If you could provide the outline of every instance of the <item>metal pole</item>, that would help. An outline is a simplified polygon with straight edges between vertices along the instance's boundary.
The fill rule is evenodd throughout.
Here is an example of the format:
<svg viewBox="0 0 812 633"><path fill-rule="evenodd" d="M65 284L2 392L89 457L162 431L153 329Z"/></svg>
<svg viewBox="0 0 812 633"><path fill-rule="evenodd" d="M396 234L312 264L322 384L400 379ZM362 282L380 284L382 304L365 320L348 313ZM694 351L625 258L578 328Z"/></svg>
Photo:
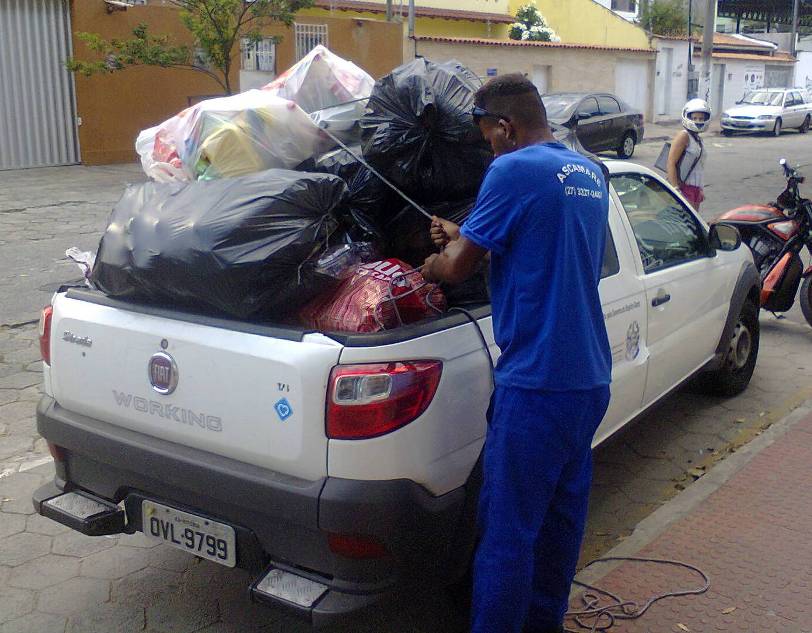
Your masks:
<svg viewBox="0 0 812 633"><path fill-rule="evenodd" d="M713 39L714 39L717 8L717 0L708 0L706 10L703 31L702 58L702 65L699 94L698 96L706 100L710 105L711 99L712 68Z"/></svg>
<svg viewBox="0 0 812 633"><path fill-rule="evenodd" d="M408 11L408 34L409 38L414 38L415 34L415 4L414 0L409 0Z"/></svg>
<svg viewBox="0 0 812 633"><path fill-rule="evenodd" d="M793 11L792 33L791 38L791 43L790 50L793 56L795 56L797 51L797 45L796 43L798 30L799 20L799 10L800 0L794 0Z"/></svg>
<svg viewBox="0 0 812 633"><path fill-rule="evenodd" d="M386 20L387 22L391 22L393 17L393 0L386 0Z"/></svg>

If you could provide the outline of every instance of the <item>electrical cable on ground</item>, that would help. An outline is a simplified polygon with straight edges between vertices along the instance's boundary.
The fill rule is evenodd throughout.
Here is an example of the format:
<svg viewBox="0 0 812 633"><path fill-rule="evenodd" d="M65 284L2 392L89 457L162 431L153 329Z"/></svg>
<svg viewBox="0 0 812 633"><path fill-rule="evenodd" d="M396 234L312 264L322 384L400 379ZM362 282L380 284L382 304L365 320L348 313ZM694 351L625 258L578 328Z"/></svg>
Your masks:
<svg viewBox="0 0 812 633"><path fill-rule="evenodd" d="M658 594L653 596L641 605L634 601L626 600L606 590L576 580L572 583L587 590L580 596L584 607L579 610L569 610L564 619L572 619L579 628L579 631L565 628L566 633L577 633L585 631L592 633L607 633L618 621L637 619L644 615L652 605L661 600L669 598L703 594L709 590L710 580L706 573L693 565L676 560L639 557L610 557L596 559L587 564L584 569L596 563L620 561L638 563L649 563L681 567L700 575L704 582L701 587ZM601 605L601 596L606 596L612 599L613 603ZM585 620L595 620L590 624Z"/></svg>

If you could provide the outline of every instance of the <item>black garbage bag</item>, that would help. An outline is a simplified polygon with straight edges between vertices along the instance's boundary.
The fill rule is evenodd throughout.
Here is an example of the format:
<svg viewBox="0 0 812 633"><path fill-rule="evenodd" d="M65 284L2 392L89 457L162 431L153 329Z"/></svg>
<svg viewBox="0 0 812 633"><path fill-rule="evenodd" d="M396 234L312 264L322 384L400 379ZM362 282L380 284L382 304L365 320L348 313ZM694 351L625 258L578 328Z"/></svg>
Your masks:
<svg viewBox="0 0 812 633"><path fill-rule="evenodd" d="M381 251L385 250L387 239L383 232L381 218L390 217L399 210L401 198L360 163L354 155L361 156L360 146L350 146L351 152L340 148L309 159L297 166L297 171L302 171L334 174L348 182L349 192L344 202L336 210L335 215L342 221L343 241L349 243L358 241L374 243Z"/></svg>
<svg viewBox="0 0 812 633"><path fill-rule="evenodd" d="M177 303L204 310L214 310L241 318L280 317L294 311L330 286L335 280L316 272L316 261L329 245L339 225L332 213L346 197L346 184L338 176L274 169L241 177L189 183L147 183L130 186L112 212L108 228L102 238L91 279L107 295Z"/></svg>
<svg viewBox="0 0 812 633"><path fill-rule="evenodd" d="M437 200L458 200L476 194L493 153L473 123L471 114L474 94L481 84L476 75L456 61L437 63L419 57L376 82L362 121L364 156L369 163L395 184L419 202L430 203Z"/></svg>

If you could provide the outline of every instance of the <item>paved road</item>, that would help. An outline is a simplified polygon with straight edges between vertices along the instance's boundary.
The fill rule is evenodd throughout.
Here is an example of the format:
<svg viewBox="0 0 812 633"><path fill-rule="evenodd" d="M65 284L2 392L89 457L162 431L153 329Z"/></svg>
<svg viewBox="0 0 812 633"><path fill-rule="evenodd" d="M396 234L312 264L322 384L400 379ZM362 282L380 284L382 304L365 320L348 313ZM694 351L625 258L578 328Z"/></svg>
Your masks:
<svg viewBox="0 0 812 633"><path fill-rule="evenodd" d="M306 631L303 626L278 613L249 605L243 592L249 580L242 572L225 570L162 547L151 548L139 537L89 539L65 530L30 513L30 491L50 473L46 448L35 432L32 412L39 393L38 349L34 320L58 284L78 279L79 269L65 259L64 250L72 245L93 249L124 183L142 179L137 165L91 168L64 168L0 173L0 553L0 633L66 631L241 631ZM596 452L596 472L584 558L592 558L620 542L642 519L705 472L707 468L812 395L812 332L795 308L784 321L762 315L762 352L750 389L740 397L724 401L681 391L629 430ZM780 139L709 137L708 199L702 212L709 218L741 202L771 200L779 192L783 181L776 161L781 157L810 162L812 138L789 133ZM409 596L393 606L343 630L396 633L464 630L464 625L441 596ZM651 166L659 151L660 142L640 146L635 160Z"/></svg>

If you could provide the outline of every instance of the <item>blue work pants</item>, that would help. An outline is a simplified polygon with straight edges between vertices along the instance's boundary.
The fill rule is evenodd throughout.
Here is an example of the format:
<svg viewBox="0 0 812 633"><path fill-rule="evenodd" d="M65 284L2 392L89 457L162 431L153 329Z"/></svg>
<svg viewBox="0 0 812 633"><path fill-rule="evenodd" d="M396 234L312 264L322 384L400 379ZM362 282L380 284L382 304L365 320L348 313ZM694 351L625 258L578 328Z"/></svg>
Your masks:
<svg viewBox="0 0 812 633"><path fill-rule="evenodd" d="M560 626L567 608L570 586L574 575L584 531L592 472L591 440L606 411L609 400L609 386L581 391L540 391L497 386L492 397L484 454L484 481L480 497L478 518L481 537L475 557L472 626L472 633L519 633L523 630L542 631Z"/></svg>

